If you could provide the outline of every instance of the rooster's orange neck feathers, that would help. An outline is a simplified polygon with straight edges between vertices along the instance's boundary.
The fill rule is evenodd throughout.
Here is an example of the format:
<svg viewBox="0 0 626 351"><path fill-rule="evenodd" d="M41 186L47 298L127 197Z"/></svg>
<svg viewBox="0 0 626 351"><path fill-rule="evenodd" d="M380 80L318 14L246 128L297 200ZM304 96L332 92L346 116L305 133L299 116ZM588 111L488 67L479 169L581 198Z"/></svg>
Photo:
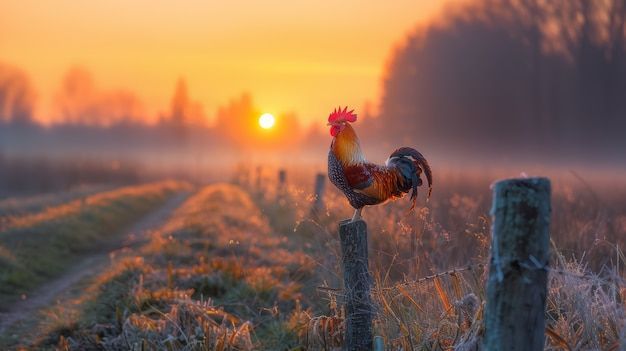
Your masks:
<svg viewBox="0 0 626 351"><path fill-rule="evenodd" d="M349 123L346 123L344 127L333 140L331 147L332 151L340 162L345 166L365 163L366 161L363 153L360 147L359 141L356 133Z"/></svg>

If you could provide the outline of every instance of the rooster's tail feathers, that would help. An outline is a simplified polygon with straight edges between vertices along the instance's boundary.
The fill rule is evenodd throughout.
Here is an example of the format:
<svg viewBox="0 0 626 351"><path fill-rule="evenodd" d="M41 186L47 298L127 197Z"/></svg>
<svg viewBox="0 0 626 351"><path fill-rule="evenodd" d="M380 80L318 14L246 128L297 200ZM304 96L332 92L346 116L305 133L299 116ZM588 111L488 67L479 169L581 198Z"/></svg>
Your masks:
<svg viewBox="0 0 626 351"><path fill-rule="evenodd" d="M411 210L415 207L417 199L417 187L423 183L420 177L422 171L425 175L429 185L428 198L430 198L432 190L432 171L425 157L418 151L412 148L406 147L402 147L392 153L387 161L387 166L396 165L406 179L411 179L411 184L412 192L410 196L412 203Z"/></svg>

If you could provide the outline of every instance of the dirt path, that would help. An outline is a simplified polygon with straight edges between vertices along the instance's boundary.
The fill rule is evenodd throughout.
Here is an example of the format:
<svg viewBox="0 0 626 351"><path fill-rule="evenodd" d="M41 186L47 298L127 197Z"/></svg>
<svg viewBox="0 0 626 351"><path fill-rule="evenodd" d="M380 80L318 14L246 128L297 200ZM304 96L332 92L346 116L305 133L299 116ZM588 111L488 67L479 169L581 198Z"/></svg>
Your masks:
<svg viewBox="0 0 626 351"><path fill-rule="evenodd" d="M52 304L80 282L99 273L108 266L110 253L126 247L136 246L148 240L150 232L162 226L172 213L176 209L188 198L189 193L184 193L173 197L160 207L142 218L126 230L120 241L104 248L100 251L89 256L55 280L43 285L35 291L27 298L16 303L8 312L0 313L0 336L11 328L31 322L28 320L34 318L39 310Z"/></svg>

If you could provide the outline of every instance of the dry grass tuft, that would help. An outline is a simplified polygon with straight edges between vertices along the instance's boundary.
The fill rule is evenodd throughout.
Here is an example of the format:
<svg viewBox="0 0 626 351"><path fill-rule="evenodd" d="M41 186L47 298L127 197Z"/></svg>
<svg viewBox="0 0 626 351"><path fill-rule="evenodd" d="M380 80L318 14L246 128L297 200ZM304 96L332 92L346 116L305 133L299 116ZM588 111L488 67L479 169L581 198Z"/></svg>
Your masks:
<svg viewBox="0 0 626 351"><path fill-rule="evenodd" d="M102 340L100 346L105 350L139 349L172 350L252 350L253 346L250 323L240 321L235 317L212 305L211 301L192 301L187 297L182 299L172 299L169 304L169 311L165 313L157 311L131 314L124 322L120 333L116 336Z"/></svg>

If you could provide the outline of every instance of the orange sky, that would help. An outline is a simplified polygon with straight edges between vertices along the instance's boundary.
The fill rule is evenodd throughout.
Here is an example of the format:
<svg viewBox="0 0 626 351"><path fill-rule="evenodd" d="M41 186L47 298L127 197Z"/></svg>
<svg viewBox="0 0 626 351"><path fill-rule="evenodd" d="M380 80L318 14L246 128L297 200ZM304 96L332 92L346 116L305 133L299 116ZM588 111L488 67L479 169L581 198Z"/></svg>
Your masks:
<svg viewBox="0 0 626 351"><path fill-rule="evenodd" d="M38 114L45 120L51 113L52 97L59 88L62 77L71 65L79 65L91 71L99 88L106 89L122 88L136 92L145 104L150 118L167 109L177 78L182 75L186 78L192 98L202 103L207 116L214 116L216 108L244 91L251 93L260 109L269 112L294 111L306 122L325 117L332 108L339 104L348 104L360 108L366 99L376 101L379 93L380 77L391 48L403 38L406 32L435 13L443 5L443 0L345 1L229 1L187 0L180 1L146 0L71 1L3 0L0 4L0 61L20 67L30 75L38 94Z"/></svg>

